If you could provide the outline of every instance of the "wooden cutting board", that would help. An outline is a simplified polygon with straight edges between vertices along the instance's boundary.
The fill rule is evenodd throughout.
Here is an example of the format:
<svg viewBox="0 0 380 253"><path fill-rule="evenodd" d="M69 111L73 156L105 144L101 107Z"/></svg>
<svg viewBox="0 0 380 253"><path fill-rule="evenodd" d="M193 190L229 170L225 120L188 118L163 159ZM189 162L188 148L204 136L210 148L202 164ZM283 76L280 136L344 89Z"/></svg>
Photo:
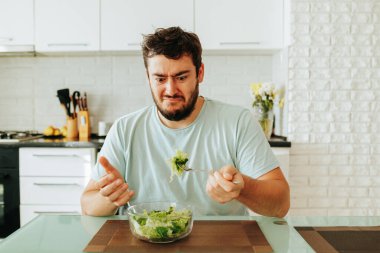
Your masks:
<svg viewBox="0 0 380 253"><path fill-rule="evenodd" d="M134 237L130 230L128 220L107 220L84 249L83 252L132 252L136 253L153 252L178 252L185 253L189 252L206 253L220 252L259 253L269 253L273 251L261 230L256 221L194 221L192 233L187 237L172 243L163 244L151 243L140 240Z"/></svg>

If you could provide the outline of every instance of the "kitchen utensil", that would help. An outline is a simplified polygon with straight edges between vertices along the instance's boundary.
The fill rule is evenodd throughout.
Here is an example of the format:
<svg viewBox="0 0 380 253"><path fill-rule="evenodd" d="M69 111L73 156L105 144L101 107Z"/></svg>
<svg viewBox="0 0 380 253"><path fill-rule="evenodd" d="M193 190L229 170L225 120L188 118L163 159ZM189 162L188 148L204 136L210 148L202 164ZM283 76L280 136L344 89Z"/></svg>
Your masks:
<svg viewBox="0 0 380 253"><path fill-rule="evenodd" d="M77 102L79 97L80 97L80 92L78 91L74 91L71 98L73 105L73 117L76 118L76 108L78 104Z"/></svg>
<svg viewBox="0 0 380 253"><path fill-rule="evenodd" d="M261 218L257 221L248 216L237 220L234 216L220 216L212 215L203 220L195 219L193 223L193 229L189 237L175 243L162 245L153 244L131 238L130 226L130 221L124 219L118 220L108 218L99 230L94 229L94 235L83 250L85 252L94 252L103 253L113 251L124 253L133 251L141 253L162 252L220 252L258 252L265 253L274 252L271 246L273 243L275 249L289 249L289 252L300 252L301 245L301 241L291 242L293 246L291 246L287 238L293 235L290 226L278 227L270 227L272 224L268 217ZM302 248L301 252L313 252L305 243L306 247ZM271 245L268 241L267 238L271 238ZM42 219L37 221L42 223ZM276 238L277 235L282 238ZM263 230L266 232L264 236Z"/></svg>
<svg viewBox="0 0 380 253"><path fill-rule="evenodd" d="M83 111L79 111L78 117L79 123L79 139L86 140L90 137L91 133L91 128L89 118L89 111L85 111L81 110Z"/></svg>
<svg viewBox="0 0 380 253"><path fill-rule="evenodd" d="M82 108L81 111L85 111L84 103L84 99L82 96L80 99L80 103Z"/></svg>
<svg viewBox="0 0 380 253"><path fill-rule="evenodd" d="M77 118L73 116L72 118L68 118L67 121L67 138L70 139L74 139L78 137L78 127Z"/></svg>
<svg viewBox="0 0 380 253"><path fill-rule="evenodd" d="M205 172L210 173L210 174L215 172L215 170L213 169L210 170L206 169L196 169L190 168L186 165L185 165L182 167L184 171L189 172ZM240 184L240 182L238 181L232 181L232 183L236 184Z"/></svg>
<svg viewBox="0 0 380 253"><path fill-rule="evenodd" d="M70 112L68 106L67 108L67 104L65 98L63 96L57 95L61 104L64 108L66 112L67 117L71 116L70 115Z"/></svg>
<svg viewBox="0 0 380 253"><path fill-rule="evenodd" d="M79 108L79 111L82 111L83 109L81 101L81 98L80 97L76 99L76 102Z"/></svg>
<svg viewBox="0 0 380 253"><path fill-rule="evenodd" d="M207 172L211 173L215 171L212 169L211 170L205 169L196 169L190 168L186 166L183 168L185 171L200 172Z"/></svg>
<svg viewBox="0 0 380 253"><path fill-rule="evenodd" d="M71 113L70 105L71 101L70 96L69 89L65 88L67 89L61 89L57 91L57 95L59 99L61 104L65 107L67 116L70 117L72 116Z"/></svg>
<svg viewBox="0 0 380 253"><path fill-rule="evenodd" d="M128 219L130 222L130 228L133 235L139 239L150 242L159 243L167 243L175 241L185 237L191 233L193 225L193 214L191 206L189 205L172 202L149 202L145 203L142 203L130 206L127 210Z"/></svg>
<svg viewBox="0 0 380 253"><path fill-rule="evenodd" d="M69 90L70 89L67 88L58 90L57 91L58 96L65 97L65 98L70 96L69 91Z"/></svg>
<svg viewBox="0 0 380 253"><path fill-rule="evenodd" d="M87 95L85 91L84 93L83 106L85 111L89 110L88 109L87 100Z"/></svg>

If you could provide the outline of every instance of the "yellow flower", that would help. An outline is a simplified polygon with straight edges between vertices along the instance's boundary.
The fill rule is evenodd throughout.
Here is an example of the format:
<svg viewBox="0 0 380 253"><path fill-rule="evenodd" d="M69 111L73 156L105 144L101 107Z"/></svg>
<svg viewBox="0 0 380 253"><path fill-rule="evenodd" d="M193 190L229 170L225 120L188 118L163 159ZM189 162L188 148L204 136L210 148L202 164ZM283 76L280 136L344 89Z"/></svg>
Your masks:
<svg viewBox="0 0 380 253"><path fill-rule="evenodd" d="M285 91L284 88L276 88L273 83L267 82L263 82L265 83L251 83L250 85L250 89L251 95L253 98L252 106L255 107L260 107L265 111L267 111L272 110L274 105L278 105L280 109L284 106L285 98L284 100L284 95Z"/></svg>
<svg viewBox="0 0 380 253"><path fill-rule="evenodd" d="M253 93L253 95L258 96L259 94L260 88L261 90L262 84L260 83L252 83L250 86L251 90Z"/></svg>
<svg viewBox="0 0 380 253"><path fill-rule="evenodd" d="M283 108L285 100L284 98L281 98L278 105L279 105L279 108Z"/></svg>

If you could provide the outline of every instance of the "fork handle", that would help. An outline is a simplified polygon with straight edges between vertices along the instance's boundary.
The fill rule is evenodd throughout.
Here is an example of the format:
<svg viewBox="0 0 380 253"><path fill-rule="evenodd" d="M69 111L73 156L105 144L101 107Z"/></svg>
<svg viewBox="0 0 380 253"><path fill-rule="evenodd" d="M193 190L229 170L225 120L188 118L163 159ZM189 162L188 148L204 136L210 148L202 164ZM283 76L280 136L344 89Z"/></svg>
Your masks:
<svg viewBox="0 0 380 253"><path fill-rule="evenodd" d="M187 172L188 171L199 172L207 172L209 173L214 172L214 169L194 169L188 168ZM239 184L242 182L235 180L231 182L235 184Z"/></svg>
<svg viewBox="0 0 380 253"><path fill-rule="evenodd" d="M211 170L207 169L191 169L191 171L198 172L213 172L212 168Z"/></svg>

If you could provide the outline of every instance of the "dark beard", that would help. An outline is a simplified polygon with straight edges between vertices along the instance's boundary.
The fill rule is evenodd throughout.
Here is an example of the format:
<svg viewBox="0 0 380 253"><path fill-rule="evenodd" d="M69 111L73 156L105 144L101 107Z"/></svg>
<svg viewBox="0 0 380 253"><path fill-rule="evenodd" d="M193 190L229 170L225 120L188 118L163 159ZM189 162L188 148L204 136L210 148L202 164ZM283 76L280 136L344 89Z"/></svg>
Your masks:
<svg viewBox="0 0 380 253"><path fill-rule="evenodd" d="M199 93L199 85L198 82L190 98L189 103L184 106L180 109L173 112L169 112L159 106L157 101L155 97L153 96L154 101L158 110L161 114L164 117L168 120L173 121L178 121L182 120L186 118L194 111L197 100Z"/></svg>

